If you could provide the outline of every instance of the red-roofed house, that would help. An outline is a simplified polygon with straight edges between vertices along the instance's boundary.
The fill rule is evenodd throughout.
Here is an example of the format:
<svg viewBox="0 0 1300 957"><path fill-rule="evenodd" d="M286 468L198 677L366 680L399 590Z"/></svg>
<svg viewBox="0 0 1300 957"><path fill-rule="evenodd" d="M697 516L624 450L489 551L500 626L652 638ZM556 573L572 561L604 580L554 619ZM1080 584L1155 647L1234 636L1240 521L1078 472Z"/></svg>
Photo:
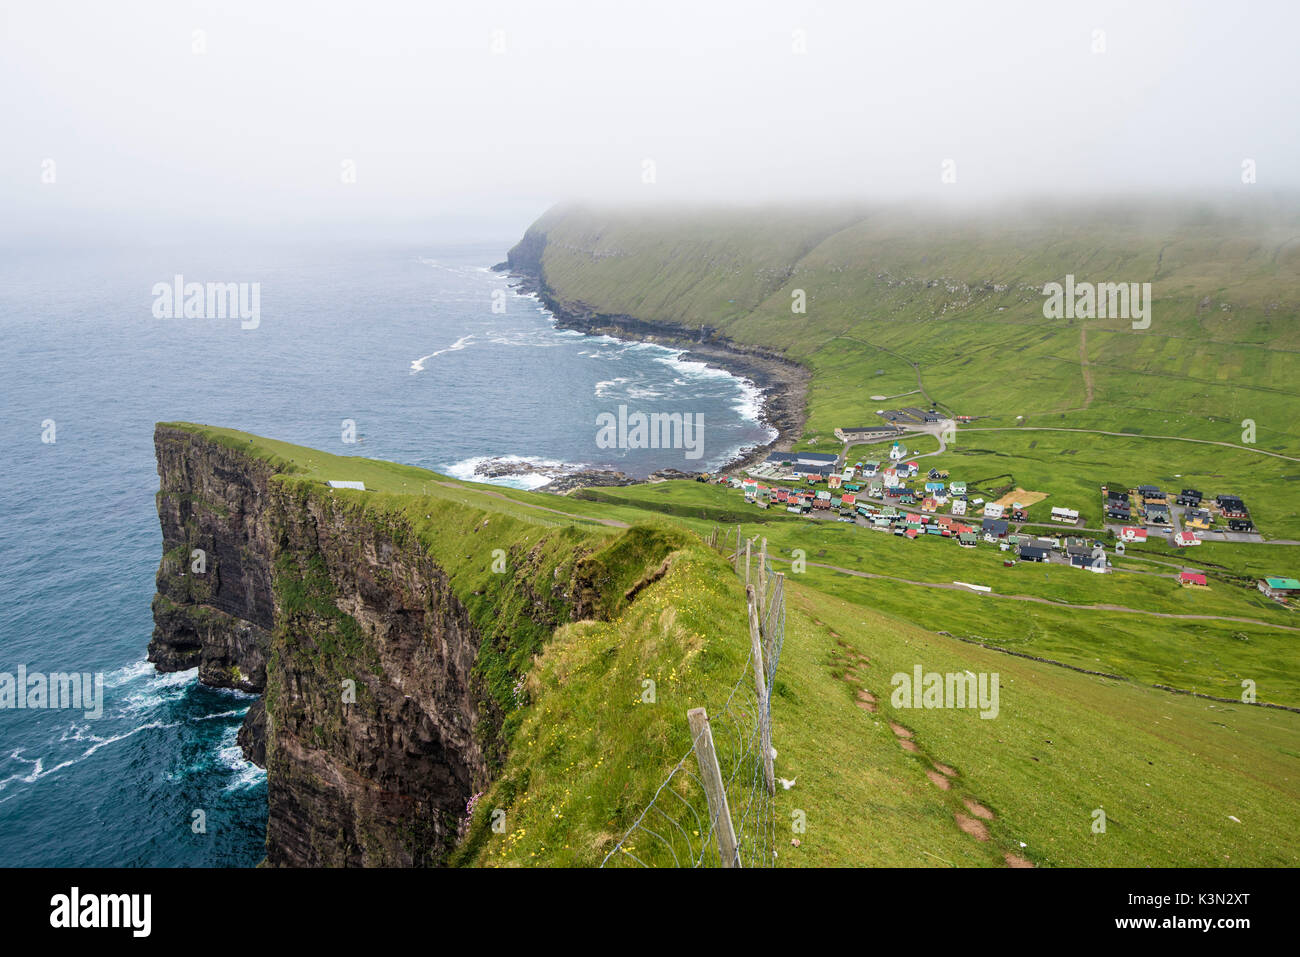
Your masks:
<svg viewBox="0 0 1300 957"><path fill-rule="evenodd" d="M1177 546L1184 547L1200 545L1201 541L1197 538L1193 532L1188 531L1184 531L1175 534L1173 538L1173 543Z"/></svg>
<svg viewBox="0 0 1300 957"><path fill-rule="evenodd" d="M1187 572L1185 571L1180 574L1180 581L1183 586L1188 587L1208 587L1206 575L1201 573Z"/></svg>
<svg viewBox="0 0 1300 957"><path fill-rule="evenodd" d="M1119 537L1121 541L1143 543L1147 540L1147 530L1143 528L1125 526L1121 529Z"/></svg>

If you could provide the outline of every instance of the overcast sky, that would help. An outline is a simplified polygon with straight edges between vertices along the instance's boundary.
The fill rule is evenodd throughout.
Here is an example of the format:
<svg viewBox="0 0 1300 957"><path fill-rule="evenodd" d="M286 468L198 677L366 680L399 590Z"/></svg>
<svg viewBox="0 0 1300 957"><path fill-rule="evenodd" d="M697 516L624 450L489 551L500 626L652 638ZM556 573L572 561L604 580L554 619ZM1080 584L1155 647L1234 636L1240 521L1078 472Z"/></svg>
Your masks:
<svg viewBox="0 0 1300 957"><path fill-rule="evenodd" d="M8 228L160 222L274 223L436 221L483 235L512 234L554 202L585 198L651 202L806 198L976 200L1014 193L1085 195L1122 190L1293 190L1300 187L1300 4L1292 2L866 2L395 2L133 2L6 0L0 8L0 198ZM1242 185L1242 162L1255 161L1258 184Z"/></svg>

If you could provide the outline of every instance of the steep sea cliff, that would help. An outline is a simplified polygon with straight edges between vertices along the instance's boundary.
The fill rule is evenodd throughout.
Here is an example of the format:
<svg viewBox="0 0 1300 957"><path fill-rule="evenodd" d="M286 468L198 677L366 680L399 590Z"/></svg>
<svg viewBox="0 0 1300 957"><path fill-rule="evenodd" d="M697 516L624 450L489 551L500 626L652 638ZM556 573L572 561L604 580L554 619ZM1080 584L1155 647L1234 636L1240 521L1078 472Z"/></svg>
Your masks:
<svg viewBox="0 0 1300 957"><path fill-rule="evenodd" d="M155 626L148 657L162 672L198 667L202 683L263 694L250 710L238 739L250 759L266 767L268 787L267 864L292 866L420 866L440 864L456 841L468 799L487 785L505 757L509 722L533 656L563 621L603 618L636 595L636 583L667 549L637 530L591 534L570 528L540 527L444 499L332 490L321 480L294 475L301 466L267 455L251 441L180 424L159 424L154 433L159 475L158 512L165 544L153 606ZM504 557L509 574L493 574L494 554Z"/></svg>

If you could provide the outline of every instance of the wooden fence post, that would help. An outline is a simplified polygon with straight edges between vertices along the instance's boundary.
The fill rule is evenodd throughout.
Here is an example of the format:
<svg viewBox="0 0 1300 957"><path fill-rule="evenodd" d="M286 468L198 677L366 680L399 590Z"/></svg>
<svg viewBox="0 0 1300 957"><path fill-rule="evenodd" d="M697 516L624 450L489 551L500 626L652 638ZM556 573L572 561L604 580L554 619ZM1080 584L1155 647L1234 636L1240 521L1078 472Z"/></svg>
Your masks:
<svg viewBox="0 0 1300 957"><path fill-rule="evenodd" d="M734 829L730 816L729 807L712 737L706 709L696 708L688 711L688 719L701 776L709 806L710 819L715 822L714 829L722 867L727 868L741 867Z"/></svg>
<svg viewBox="0 0 1300 957"><path fill-rule="evenodd" d="M784 602L784 572L777 572L775 576L775 584L773 590L772 600L766 611L766 617L763 624L764 630L764 647L765 663L770 661L773 654L775 639L772 617L781 613Z"/></svg>
<svg viewBox="0 0 1300 957"><path fill-rule="evenodd" d="M751 577L751 556L752 540L746 540L745 547L745 582L747 587L749 586Z"/></svg>
<svg viewBox="0 0 1300 957"><path fill-rule="evenodd" d="M754 661L754 678L759 710L760 745L765 785L769 794L775 794L775 780L772 753L769 699L765 676L762 641L760 633L757 604L753 586L747 586L748 612L752 654Z"/></svg>
<svg viewBox="0 0 1300 957"><path fill-rule="evenodd" d="M762 537L760 547L757 579L758 593L758 602L760 623L763 629L767 628L765 615L766 607L767 572L767 545L766 538Z"/></svg>

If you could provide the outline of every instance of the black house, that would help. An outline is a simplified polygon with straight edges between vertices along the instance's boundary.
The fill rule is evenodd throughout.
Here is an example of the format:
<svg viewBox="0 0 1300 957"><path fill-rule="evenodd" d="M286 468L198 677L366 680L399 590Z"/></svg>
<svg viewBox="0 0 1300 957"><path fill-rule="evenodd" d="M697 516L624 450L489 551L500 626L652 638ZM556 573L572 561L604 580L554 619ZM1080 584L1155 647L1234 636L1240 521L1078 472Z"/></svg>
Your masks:
<svg viewBox="0 0 1300 957"><path fill-rule="evenodd" d="M991 535L998 538L1002 538L1006 536L1009 526L1008 521L998 519L984 518L981 525L982 532L986 535Z"/></svg>

